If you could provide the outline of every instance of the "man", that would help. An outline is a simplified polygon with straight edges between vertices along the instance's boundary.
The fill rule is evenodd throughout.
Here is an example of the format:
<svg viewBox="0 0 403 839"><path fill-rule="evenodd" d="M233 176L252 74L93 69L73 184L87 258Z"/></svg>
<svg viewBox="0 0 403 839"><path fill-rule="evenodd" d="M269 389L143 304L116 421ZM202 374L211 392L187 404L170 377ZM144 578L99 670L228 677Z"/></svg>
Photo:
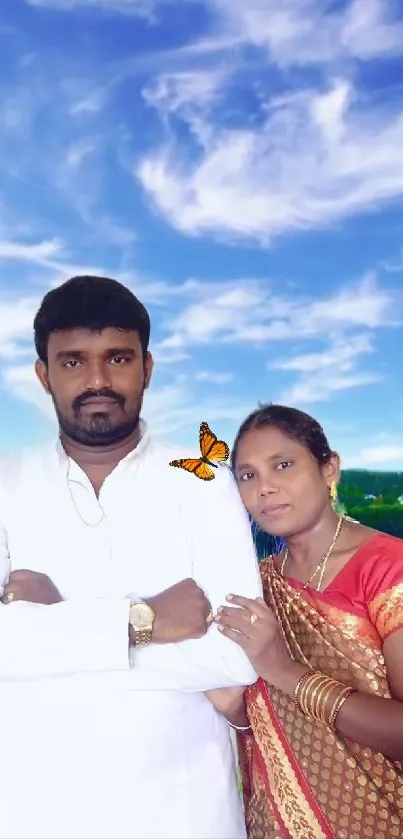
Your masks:
<svg viewBox="0 0 403 839"><path fill-rule="evenodd" d="M9 839L240 839L245 836L228 728L204 694L207 690L252 683L256 676L239 648L221 635L210 616L233 590L255 598L261 591L248 522L228 470L221 466L215 481L205 483L168 465L175 453L151 439L140 416L144 391L150 383L153 363L149 350L150 322L146 310L130 291L115 281L97 277L75 277L46 295L34 321L38 379L53 401L60 429L58 443L5 460L0 469L0 567L3 603L0 607L0 700L2 727L0 774L0 834Z"/></svg>

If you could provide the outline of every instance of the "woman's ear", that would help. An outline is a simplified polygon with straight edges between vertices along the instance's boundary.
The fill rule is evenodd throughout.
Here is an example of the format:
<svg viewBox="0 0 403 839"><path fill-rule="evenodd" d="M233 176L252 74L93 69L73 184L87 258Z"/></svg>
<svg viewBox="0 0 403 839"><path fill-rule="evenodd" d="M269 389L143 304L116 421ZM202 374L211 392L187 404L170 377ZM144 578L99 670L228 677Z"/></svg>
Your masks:
<svg viewBox="0 0 403 839"><path fill-rule="evenodd" d="M323 473L330 490L330 488L333 483L338 484L340 480L341 469L340 468L340 456L336 453L332 453L332 455L325 465L323 467Z"/></svg>

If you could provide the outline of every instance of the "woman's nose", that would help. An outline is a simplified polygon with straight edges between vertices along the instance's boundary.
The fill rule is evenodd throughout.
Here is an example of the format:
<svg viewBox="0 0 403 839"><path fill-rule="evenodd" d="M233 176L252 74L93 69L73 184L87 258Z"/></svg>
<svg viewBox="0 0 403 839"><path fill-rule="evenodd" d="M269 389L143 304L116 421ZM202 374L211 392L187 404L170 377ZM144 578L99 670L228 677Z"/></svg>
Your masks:
<svg viewBox="0 0 403 839"><path fill-rule="evenodd" d="M273 493L277 492L277 488L274 482L270 479L266 478L260 482L259 489L259 494L261 497L265 497Z"/></svg>

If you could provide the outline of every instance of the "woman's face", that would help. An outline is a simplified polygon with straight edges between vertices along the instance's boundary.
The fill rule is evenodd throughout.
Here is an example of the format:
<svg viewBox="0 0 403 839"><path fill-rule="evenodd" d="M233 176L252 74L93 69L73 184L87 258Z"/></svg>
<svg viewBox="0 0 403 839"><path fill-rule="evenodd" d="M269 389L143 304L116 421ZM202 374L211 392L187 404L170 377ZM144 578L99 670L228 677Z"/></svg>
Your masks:
<svg viewBox="0 0 403 839"><path fill-rule="evenodd" d="M331 505L329 490L331 482L339 479L339 460L336 454L327 464L320 467L308 448L291 438L275 427L269 426L247 431L239 442L235 472L240 493L246 509L263 530L273 535L286 537L314 528L321 520L324 513Z"/></svg>

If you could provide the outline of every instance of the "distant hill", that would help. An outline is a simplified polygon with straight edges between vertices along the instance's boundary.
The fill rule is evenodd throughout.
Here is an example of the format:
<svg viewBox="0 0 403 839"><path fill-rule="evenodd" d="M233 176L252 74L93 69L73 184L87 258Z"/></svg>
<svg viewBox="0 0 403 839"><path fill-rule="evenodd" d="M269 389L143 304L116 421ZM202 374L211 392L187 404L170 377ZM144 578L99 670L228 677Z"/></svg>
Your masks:
<svg viewBox="0 0 403 839"><path fill-rule="evenodd" d="M360 469L342 470L341 481L339 487L339 493L342 500L347 506L361 504L364 500L371 501L370 498L365 499L365 496L374 496L382 500L383 504L395 504L403 494L403 472L375 471Z"/></svg>
<svg viewBox="0 0 403 839"><path fill-rule="evenodd" d="M342 471L342 482L350 485L354 485L360 488L364 493L372 492L376 494L398 490L400 495L403 491L403 471L375 471L363 469L348 469ZM378 492L374 492L375 487Z"/></svg>

